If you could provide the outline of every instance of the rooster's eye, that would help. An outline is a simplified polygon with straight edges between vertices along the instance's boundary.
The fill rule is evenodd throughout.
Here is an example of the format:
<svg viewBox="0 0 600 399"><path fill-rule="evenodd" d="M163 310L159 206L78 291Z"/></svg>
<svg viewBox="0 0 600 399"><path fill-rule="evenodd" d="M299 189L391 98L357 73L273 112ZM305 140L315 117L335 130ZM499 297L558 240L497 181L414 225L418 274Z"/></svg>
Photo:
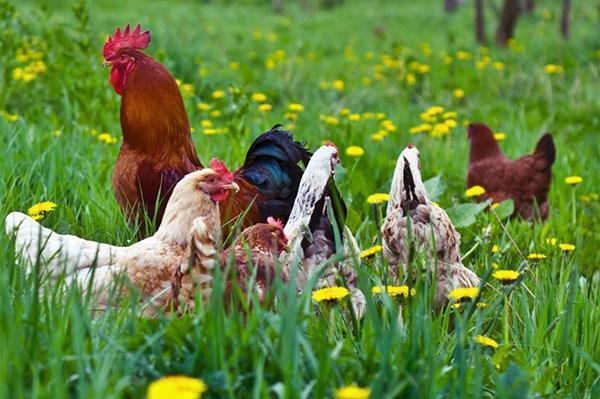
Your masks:
<svg viewBox="0 0 600 399"><path fill-rule="evenodd" d="M125 54L121 54L120 58L122 59L120 60L124 60L123 61L127 59L127 55Z"/></svg>

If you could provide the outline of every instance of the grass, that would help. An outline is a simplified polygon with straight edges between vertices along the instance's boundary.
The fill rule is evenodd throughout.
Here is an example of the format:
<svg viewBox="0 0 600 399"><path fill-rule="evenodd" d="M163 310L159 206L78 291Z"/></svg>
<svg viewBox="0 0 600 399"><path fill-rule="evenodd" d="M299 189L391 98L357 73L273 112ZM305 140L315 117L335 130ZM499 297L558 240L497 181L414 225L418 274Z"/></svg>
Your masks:
<svg viewBox="0 0 600 399"><path fill-rule="evenodd" d="M183 374L201 378L209 387L205 397L331 397L335 388L353 383L371 388L373 398L412 397L598 397L600 368L598 249L600 242L597 190L599 186L598 47L595 4L587 1L574 3L572 39L564 42L558 35L559 4L539 5L534 14L520 19L515 44L510 49L480 49L473 41L471 6L449 15L424 0L401 5L352 1L334 10L321 10L311 1L307 10L290 5L285 17L274 15L267 5L188 2L105 1L89 4L23 2L16 7L0 0L0 110L0 142L4 149L0 164L0 216L47 199L58 203L57 209L45 217L42 224L58 231L116 244L129 244L135 237L122 218L111 190L110 176L119 146L98 140L100 131L119 139L119 98L108 84L108 71L101 67L101 47L106 34L124 23L139 22L152 31L153 39L148 52L167 66L178 79L193 86L184 96L199 154L204 162L217 155L233 166L240 164L253 137L284 119L289 102L305 105L292 127L296 137L315 149L323 139L333 140L342 150L351 145L361 146L366 153L358 159L341 154L344 167L338 183L350 210L348 222L363 249L376 243L377 229L367 195L388 190L395 160L408 141L419 147L425 179L441 175L448 187L437 200L444 209L466 202L464 182L468 152L463 121L481 121L508 135L500 146L512 158L531 151L542 132L552 131L558 149L551 192L551 219L541 224L496 219L491 213L479 213L473 223L460 228L465 263L481 276L489 276L494 262L512 270L523 266L523 256L536 251L548 257L527 267L522 282L505 288L490 278L481 298L488 307L433 315L428 280L417 280L417 295L404 306L404 329L397 328L397 308L390 300L369 300L367 315L358 326L349 321L345 303L316 311L307 293L297 298L292 287L278 286L275 309L254 307L245 314L227 309L216 295L208 306L182 318L139 318L135 299L125 300L104 314L94 315L87 300L77 289L46 285L42 272L27 274L15 260L12 239L0 232L0 396L8 398L51 397L143 397L148 383L164 375ZM421 122L419 114L435 104L457 113L458 126L442 138L408 132ZM17 54L25 46L42 53L46 71L28 82L13 79L14 70L25 66ZM352 122L340 114L347 106L353 113L382 112L398 128L379 142L370 137L382 127L376 118ZM381 261L378 255L360 267L361 287L368 293ZM273 109L262 114L249 96L257 91L265 94ZM203 135L202 119L229 130L223 135ZM577 247L568 255L546 242L553 237ZM473 342L480 333L500 343L495 351ZM214 118L196 106L204 101L223 114ZM563 183L568 175L581 175L584 181L574 188ZM330 126L319 119L320 114L336 116L342 123ZM319 88L338 79L344 82L343 91ZM561 64L563 73L545 74L545 64ZM411 69L413 61L431 66L425 75ZM468 51L473 59L464 61L455 58L458 50ZM221 101L210 98L215 89L227 92ZM415 74L416 84L406 83L407 73ZM454 57L450 66L442 62L445 54ZM491 62L478 69L487 52ZM464 91L464 98L454 98L456 88ZM456 317L454 331L447 329L452 317ZM496 71L493 62L501 62L504 68ZM230 95L229 86L240 91Z"/></svg>

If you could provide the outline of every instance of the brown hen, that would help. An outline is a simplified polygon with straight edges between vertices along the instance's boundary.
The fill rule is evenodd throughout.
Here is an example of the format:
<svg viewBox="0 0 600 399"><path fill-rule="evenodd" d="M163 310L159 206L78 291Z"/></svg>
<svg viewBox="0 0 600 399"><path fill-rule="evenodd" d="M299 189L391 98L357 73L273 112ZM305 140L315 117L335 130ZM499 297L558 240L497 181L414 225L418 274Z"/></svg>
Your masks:
<svg viewBox="0 0 600 399"><path fill-rule="evenodd" d="M467 186L471 187L477 185L482 186L486 192L478 199L482 201L488 199L494 202L499 202L510 199L514 200L515 210L513 216L519 215L525 219L546 219L549 214L548 194L551 182L551 167L555 160L555 147L551 133L546 133L540 138L533 153L514 160L507 158L502 152L492 132L486 125L479 123L473 123L468 126L468 137L470 141L470 154L467 179Z"/></svg>

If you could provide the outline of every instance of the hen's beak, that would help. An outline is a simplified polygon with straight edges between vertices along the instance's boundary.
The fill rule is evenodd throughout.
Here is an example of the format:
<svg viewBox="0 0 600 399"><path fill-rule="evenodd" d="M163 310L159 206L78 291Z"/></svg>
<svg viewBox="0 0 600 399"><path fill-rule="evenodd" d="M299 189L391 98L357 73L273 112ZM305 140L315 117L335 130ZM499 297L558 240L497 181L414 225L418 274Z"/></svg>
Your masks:
<svg viewBox="0 0 600 399"><path fill-rule="evenodd" d="M112 65L112 62L107 60L104 60L102 64L103 67L108 67Z"/></svg>
<svg viewBox="0 0 600 399"><path fill-rule="evenodd" d="M236 193L239 192L239 188L240 189L237 183L233 182L232 182L222 186L222 187L224 190L228 190L236 192Z"/></svg>

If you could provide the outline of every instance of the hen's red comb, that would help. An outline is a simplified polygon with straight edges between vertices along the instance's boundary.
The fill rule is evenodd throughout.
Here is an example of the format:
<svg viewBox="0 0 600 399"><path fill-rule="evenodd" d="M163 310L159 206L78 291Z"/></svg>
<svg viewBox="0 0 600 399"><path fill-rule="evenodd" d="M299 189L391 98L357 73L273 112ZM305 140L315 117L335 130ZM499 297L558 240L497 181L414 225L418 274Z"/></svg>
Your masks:
<svg viewBox="0 0 600 399"><path fill-rule="evenodd" d="M117 28L113 36L109 36L103 47L103 55L105 59L109 59L115 55L121 48L143 49L147 47L150 42L151 38L150 32L147 30L142 32L139 23L132 32L130 29L130 25L128 24L122 33L120 27Z"/></svg>
<svg viewBox="0 0 600 399"><path fill-rule="evenodd" d="M222 161L216 158L214 158L210 161L209 165L211 169L212 169L220 175L223 179L224 180L228 182L232 182L233 180L233 176Z"/></svg>
<svg viewBox="0 0 600 399"><path fill-rule="evenodd" d="M284 226L282 220L273 218L274 217L270 216L267 218L267 222L268 224L280 229L283 230Z"/></svg>
<svg viewBox="0 0 600 399"><path fill-rule="evenodd" d="M328 140L324 140L322 143L322 145L327 146L331 146L337 149L337 146L332 141Z"/></svg>

